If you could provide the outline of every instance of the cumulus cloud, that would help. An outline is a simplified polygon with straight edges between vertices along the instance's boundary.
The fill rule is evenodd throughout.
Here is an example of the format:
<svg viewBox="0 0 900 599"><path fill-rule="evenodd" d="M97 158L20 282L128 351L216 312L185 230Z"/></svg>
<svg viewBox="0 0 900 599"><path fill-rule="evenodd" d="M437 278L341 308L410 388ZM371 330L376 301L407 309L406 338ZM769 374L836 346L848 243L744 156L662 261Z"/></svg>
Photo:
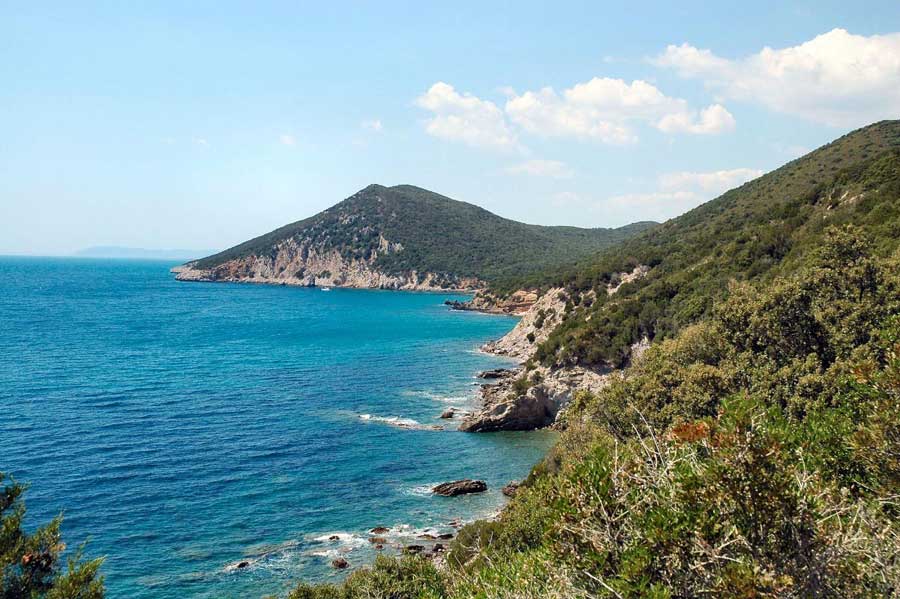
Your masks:
<svg viewBox="0 0 900 599"><path fill-rule="evenodd" d="M778 49L765 47L756 54L733 60L717 56L709 49L699 49L689 44L671 45L652 61L657 65L673 69L683 77L700 79L709 87L728 98L761 104L774 111L803 117L813 121L839 127L856 126L886 118L897 118L900 113L900 33L868 36L854 35L843 29L835 29L796 46Z"/></svg>
<svg viewBox="0 0 900 599"><path fill-rule="evenodd" d="M371 131L375 132L379 132L383 131L383 125L380 119L374 119L370 120L366 120L361 123L362 128Z"/></svg>
<svg viewBox="0 0 900 599"><path fill-rule="evenodd" d="M639 122L648 123L668 133L714 134L732 129L735 123L734 118L723 106L717 104L698 112L691 110L685 100L667 96L652 84L639 80L628 83L621 79L594 78L589 81L577 84L559 94L549 87L515 96L508 100L505 107L510 119L526 131L543 136L564 136L597 140L608 144L626 144L638 141L632 125Z"/></svg>
<svg viewBox="0 0 900 599"><path fill-rule="evenodd" d="M443 82L438 82L431 86L428 91L416 100L417 105L431 112L433 116L427 120L426 130L430 135L444 139L463 142L469 145L479 147L512 148L517 146L516 138L508 126L503 113L497 105L468 93L459 94L453 86Z"/></svg>
<svg viewBox="0 0 900 599"><path fill-rule="evenodd" d="M287 146L296 146L296 139L293 135L287 134L282 134L279 138L280 144Z"/></svg>
<svg viewBox="0 0 900 599"><path fill-rule="evenodd" d="M667 96L652 84L641 80L627 81L610 78L594 78L557 93L551 86L519 94L509 87L501 88L507 100L502 109L492 102L467 93L461 94L448 84L439 81L415 101L417 105L434 113L426 125L427 132L436 137L465 142L472 146L517 147L516 131L547 137L563 137L584 139L619 145L634 143L639 139L634 127L638 124L650 125L665 133L680 133L705 135L721 133L735 128L735 119L722 104L715 104L700 110L692 109L685 100Z"/></svg>
<svg viewBox="0 0 900 599"><path fill-rule="evenodd" d="M505 171L510 174L525 174L534 176L558 179L568 179L574 177L574 171L567 165L561 161L533 159L506 168Z"/></svg>
<svg viewBox="0 0 900 599"><path fill-rule="evenodd" d="M686 112L678 112L666 115L658 123L658 128L667 133L675 133L712 134L735 129L735 119L727 109L718 103L703 109L699 114Z"/></svg>

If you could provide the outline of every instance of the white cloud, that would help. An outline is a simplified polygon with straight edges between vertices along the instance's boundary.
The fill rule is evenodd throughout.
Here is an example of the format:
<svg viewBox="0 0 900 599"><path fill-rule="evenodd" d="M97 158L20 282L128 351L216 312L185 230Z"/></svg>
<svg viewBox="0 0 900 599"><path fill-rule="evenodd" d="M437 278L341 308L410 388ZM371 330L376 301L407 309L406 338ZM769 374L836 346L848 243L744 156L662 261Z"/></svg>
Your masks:
<svg viewBox="0 0 900 599"><path fill-rule="evenodd" d="M577 84L559 94L549 87L515 96L508 100L505 109L511 120L528 132L544 136L564 136L596 140L611 144L625 144L637 141L637 136L632 127L632 123L641 122L650 124L667 133L713 134L732 129L735 123L731 114L721 105L710 106L699 113L692 111L683 99L668 97L652 84L639 80L628 83L621 79L594 78L589 81Z"/></svg>
<svg viewBox="0 0 900 599"><path fill-rule="evenodd" d="M374 119L370 120L366 120L361 123L362 128L371 131L375 132L379 132L383 131L383 125L380 119Z"/></svg>
<svg viewBox="0 0 900 599"><path fill-rule="evenodd" d="M662 174L659 179L660 188L666 191L679 190L697 190L716 195L763 175L763 171L758 169L742 168L705 172L692 172L686 171Z"/></svg>
<svg viewBox="0 0 900 599"><path fill-rule="evenodd" d="M662 118L657 125L659 129L667 133L677 133L710 134L733 130L735 126L735 120L729 111L719 104L715 104L703 109L699 114L680 112L667 115Z"/></svg>
<svg viewBox="0 0 900 599"><path fill-rule="evenodd" d="M732 60L717 56L707 49L699 49L686 43L679 46L671 45L652 61L657 65L674 69L683 77L701 79L711 88L729 98L757 103L775 111L799 116L829 125L845 127L862 125L873 121L900 116L900 33L868 36L854 35L843 29L835 29L798 45L780 49L765 47L757 53L740 59Z"/></svg>
<svg viewBox="0 0 900 599"><path fill-rule="evenodd" d="M207 139L203 138L194 138L193 141L194 144L203 147L208 147L209 143Z"/></svg>
<svg viewBox="0 0 900 599"><path fill-rule="evenodd" d="M492 102L477 97L468 93L460 94L450 85L439 81L430 87L428 91L416 100L417 105L433 113L432 117L427 121L426 130L432 136L455 141L460 141L472 146L500 148L513 148L517 146L516 138L508 126L502 111Z"/></svg>
<svg viewBox="0 0 900 599"><path fill-rule="evenodd" d="M280 144L287 146L296 146L296 138L289 134L282 134L279 138Z"/></svg>
<svg viewBox="0 0 900 599"><path fill-rule="evenodd" d="M510 174L524 174L541 177L545 177L557 179L568 179L574 177L574 171L567 165L561 161L551 160L545 160L533 159L506 168L505 171Z"/></svg>

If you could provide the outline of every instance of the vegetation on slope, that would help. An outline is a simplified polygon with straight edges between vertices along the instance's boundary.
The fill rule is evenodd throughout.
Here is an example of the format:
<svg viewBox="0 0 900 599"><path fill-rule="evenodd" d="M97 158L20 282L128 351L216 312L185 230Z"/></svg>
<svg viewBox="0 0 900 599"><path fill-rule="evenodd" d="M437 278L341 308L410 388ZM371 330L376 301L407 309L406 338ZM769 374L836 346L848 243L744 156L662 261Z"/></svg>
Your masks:
<svg viewBox="0 0 900 599"><path fill-rule="evenodd" d="M452 545L443 570L420 558L380 559L373 568L353 573L344 585L299 586L290 599L445 597L900 597L900 363L900 253L880 259L858 228L829 228L822 245L796 273L761 284L735 283L710 312L710 317L657 344L597 396L581 395L568 414L568 427L554 451L534 471L498 520L466 526Z"/></svg>
<svg viewBox="0 0 900 599"><path fill-rule="evenodd" d="M537 358L545 364L622 365L628 361L631 344L645 336L651 339L670 337L683 327L710 315L714 302L723 297L730 281L763 281L798 270L821 242L827 226L853 223L864 227L873 242L875 255L887 256L900 241L900 121L882 122L857 131L664 224L643 233L581 264L561 276L558 272L545 273L519 281L517 285L553 287L566 286L573 300L563 323L538 350ZM652 267L647 276L622 286L613 297L606 294L607 285L617 273L631 271L638 263ZM581 297L592 298L583 305L573 304Z"/></svg>
<svg viewBox="0 0 900 599"><path fill-rule="evenodd" d="M101 599L104 594L103 578L98 574L102 559L82 561L80 549L67 560L63 569L62 554L65 549L60 533L61 517L56 518L30 535L22 529L25 514L24 493L26 488L0 473L0 483L4 486L0 490L0 597L7 599Z"/></svg>
<svg viewBox="0 0 900 599"><path fill-rule="evenodd" d="M370 259L377 251L376 267L389 274L421 273L428 272L456 277L474 277L500 285L535 273L572 265L578 260L617 243L649 227L655 223L637 223L616 229L584 229L573 227L550 227L525 224L502 218L474 205L453 200L426 190L407 185L389 187L371 185L335 206L315 215L196 262L196 267L203 269L249 255L268 256L286 239L308 240L314 245L338 250L345 259ZM399 251L378 251L381 237L403 248Z"/></svg>

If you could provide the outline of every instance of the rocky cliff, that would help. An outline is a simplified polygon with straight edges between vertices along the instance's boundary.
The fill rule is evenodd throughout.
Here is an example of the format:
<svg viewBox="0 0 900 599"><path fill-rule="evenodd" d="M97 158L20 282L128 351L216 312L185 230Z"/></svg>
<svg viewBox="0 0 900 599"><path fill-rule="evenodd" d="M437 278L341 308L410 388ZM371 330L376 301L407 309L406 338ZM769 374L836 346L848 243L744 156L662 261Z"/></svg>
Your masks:
<svg viewBox="0 0 900 599"><path fill-rule="evenodd" d="M459 277L442 273L412 271L390 274L377 266L378 258L390 253L402 251L403 247L380 236L376 247L366 256L348 256L335 249L309 239L288 238L278 243L267 253L246 255L204 268L194 262L173 269L178 280L185 281L265 283L304 286L328 286L358 288L435 291L442 290L473 290L483 287L485 283L474 277Z"/></svg>
<svg viewBox="0 0 900 599"><path fill-rule="evenodd" d="M570 298L568 292L561 288L554 288L542 293L524 314L513 330L500 339L483 345L482 351L515 358L523 365L504 372L491 383L482 385L480 390L481 408L464 419L459 430L466 432L486 432L506 430L531 430L552 425L571 400L577 391L597 392L605 386L612 368L590 369L579 366L553 368L527 363L537 348L563 320ZM642 265L627 273L619 273L607 290L610 295L615 294L621 284L646 276L650 269ZM632 356L637 358L649 344L649 340L644 339L632 346ZM578 298L581 304L589 294Z"/></svg>

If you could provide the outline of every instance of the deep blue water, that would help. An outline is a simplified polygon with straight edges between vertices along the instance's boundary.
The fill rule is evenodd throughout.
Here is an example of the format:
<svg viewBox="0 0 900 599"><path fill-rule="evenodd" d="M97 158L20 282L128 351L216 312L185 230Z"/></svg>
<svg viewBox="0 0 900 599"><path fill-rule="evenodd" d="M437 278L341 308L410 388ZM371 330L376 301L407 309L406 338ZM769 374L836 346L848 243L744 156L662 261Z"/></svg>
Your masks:
<svg viewBox="0 0 900 599"><path fill-rule="evenodd" d="M88 538L87 556L107 555L104 570L110 597L240 597L282 592L296 579L336 580L344 575L330 569L331 558L341 553L355 567L373 557L364 533L376 525L392 526L391 541L409 542L426 527L444 531L449 520L488 514L501 504L501 484L524 476L553 440L544 433L475 434L399 428L378 418L404 418L426 425L447 423L437 418L445 407L471 402L477 370L504 365L501 360L474 351L480 343L502 335L515 324L512 318L449 311L442 303L452 295L222 284L177 283L163 262L20 258L0 258L0 469L33 484L27 495L30 527L64 511L64 537L71 548ZM451 498L430 497L424 490L429 484L462 477L485 478L491 490L486 494ZM245 559L252 565L236 571L232 565ZM341 532L340 542L326 539Z"/></svg>

